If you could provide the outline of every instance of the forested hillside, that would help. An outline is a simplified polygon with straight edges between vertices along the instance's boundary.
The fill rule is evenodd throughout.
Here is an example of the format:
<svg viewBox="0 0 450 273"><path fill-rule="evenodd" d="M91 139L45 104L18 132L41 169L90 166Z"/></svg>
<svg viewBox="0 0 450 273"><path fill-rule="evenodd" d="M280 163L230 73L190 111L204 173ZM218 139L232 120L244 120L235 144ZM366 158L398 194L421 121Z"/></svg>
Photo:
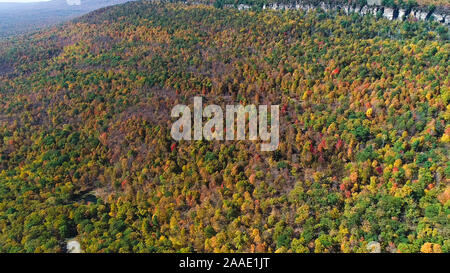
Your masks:
<svg viewBox="0 0 450 273"><path fill-rule="evenodd" d="M0 252L64 252L66 239L76 237L84 252L374 252L379 244L382 252L450 252L450 170L450 93L448 28L434 21L393 21L369 15L295 11L245 11L201 5L157 4L139 1L96 11L67 24L31 35L0 42ZM257 141L174 141L170 135L172 107L178 104L192 105L194 96L202 96L205 104L280 104L280 145L276 152L262 152Z"/></svg>

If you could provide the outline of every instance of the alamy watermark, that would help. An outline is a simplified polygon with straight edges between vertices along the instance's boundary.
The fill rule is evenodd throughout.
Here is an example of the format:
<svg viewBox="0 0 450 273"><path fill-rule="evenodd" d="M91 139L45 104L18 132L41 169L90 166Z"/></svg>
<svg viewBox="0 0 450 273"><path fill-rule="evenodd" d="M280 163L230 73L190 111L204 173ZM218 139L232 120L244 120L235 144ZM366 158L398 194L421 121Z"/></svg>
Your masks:
<svg viewBox="0 0 450 273"><path fill-rule="evenodd" d="M224 113L220 106L212 104L207 106L203 109L202 97L194 97L194 113L192 117L191 110L188 106L179 104L172 109L171 114L172 118L179 118L172 126L171 131L171 135L173 139L178 141L183 140L224 140L224 132L225 134L225 140L246 140L246 120L248 119L249 130L248 131L248 140L254 141L258 140L258 133L261 140L261 151L273 151L277 149L279 144L279 105L270 105L270 125L269 122L268 105L260 105L257 107L254 105L226 105L225 118L225 130L224 127ZM194 121L194 130L192 138L192 118ZM208 119L203 126L203 118Z"/></svg>

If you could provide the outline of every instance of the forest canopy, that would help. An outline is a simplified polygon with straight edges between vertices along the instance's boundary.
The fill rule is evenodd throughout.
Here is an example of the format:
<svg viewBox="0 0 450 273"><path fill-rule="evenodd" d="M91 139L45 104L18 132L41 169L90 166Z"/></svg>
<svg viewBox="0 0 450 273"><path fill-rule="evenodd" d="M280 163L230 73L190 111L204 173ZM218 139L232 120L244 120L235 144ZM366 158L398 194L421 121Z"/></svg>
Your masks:
<svg viewBox="0 0 450 273"><path fill-rule="evenodd" d="M221 9L212 6L138 1L99 10L66 24L32 34L0 41L0 252L64 252L66 239L76 237L85 252L368 252L374 244L379 244L382 252L449 252L450 172L450 93L448 28L432 21L392 21L374 16L322 11L276 11ZM192 106L194 96L202 96L205 103L226 104L280 104L280 146L275 152L263 152L252 141L174 141L170 136L170 109L180 103Z"/></svg>

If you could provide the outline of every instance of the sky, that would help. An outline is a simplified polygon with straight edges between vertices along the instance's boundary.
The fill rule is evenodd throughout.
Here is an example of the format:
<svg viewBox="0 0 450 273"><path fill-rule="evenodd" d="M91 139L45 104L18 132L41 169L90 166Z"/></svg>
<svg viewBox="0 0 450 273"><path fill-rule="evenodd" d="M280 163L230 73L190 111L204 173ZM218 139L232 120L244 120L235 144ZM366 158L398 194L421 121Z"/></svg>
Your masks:
<svg viewBox="0 0 450 273"><path fill-rule="evenodd" d="M0 3L30 3L43 2L47 2L52 0L0 0ZM80 0L67 0L67 4L72 5L79 5L81 4Z"/></svg>
<svg viewBox="0 0 450 273"><path fill-rule="evenodd" d="M0 0L0 3L23 3L38 2L42 2L51 1L49 0Z"/></svg>

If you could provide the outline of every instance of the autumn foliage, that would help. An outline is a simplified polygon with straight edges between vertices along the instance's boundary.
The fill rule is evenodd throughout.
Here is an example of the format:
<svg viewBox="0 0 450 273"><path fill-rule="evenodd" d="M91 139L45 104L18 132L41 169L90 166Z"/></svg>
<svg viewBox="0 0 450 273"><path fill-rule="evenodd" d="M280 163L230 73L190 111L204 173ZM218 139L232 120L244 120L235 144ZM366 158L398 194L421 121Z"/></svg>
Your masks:
<svg viewBox="0 0 450 273"><path fill-rule="evenodd" d="M77 236L85 252L367 252L367 243L378 241L383 252L449 252L448 221L450 164L449 160L450 100L448 65L450 45L438 32L439 24L435 22L396 21L319 11L244 11L178 4L151 4L144 1L103 9L61 26L23 37L0 41L0 252L63 252L62 241ZM280 145L277 151L263 154L253 141L183 141L176 143L170 138L170 109L178 103L192 105L194 95L203 95L205 103L226 104L280 104Z"/></svg>

